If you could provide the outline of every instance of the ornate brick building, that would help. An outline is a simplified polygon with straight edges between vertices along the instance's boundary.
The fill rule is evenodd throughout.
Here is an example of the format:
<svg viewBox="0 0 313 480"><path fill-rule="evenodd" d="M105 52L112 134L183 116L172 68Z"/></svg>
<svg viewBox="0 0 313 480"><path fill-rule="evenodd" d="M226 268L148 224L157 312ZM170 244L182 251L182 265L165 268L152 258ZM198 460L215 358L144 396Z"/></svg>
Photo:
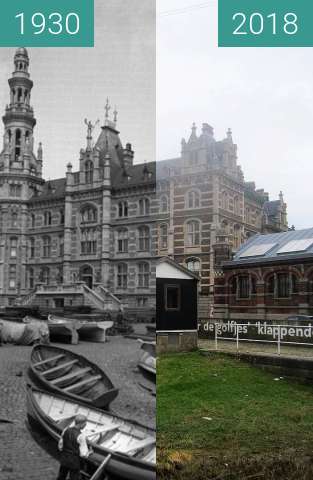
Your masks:
<svg viewBox="0 0 313 480"><path fill-rule="evenodd" d="M46 182L42 177L43 151L41 143L36 156L34 152L34 129L36 122L30 100L33 84L29 72L29 57L26 49L18 48L14 58L14 73L9 80L10 100L3 117L4 129L4 143L0 158L0 201L1 213L0 262L0 305L13 304L18 299L21 304L39 304L48 308L87 304L102 308L119 300L126 308L144 311L153 308L155 301L155 230L153 216L156 207L155 190L155 163L134 164L134 152L130 143L123 147L116 127L117 111L110 120L108 102L106 107L105 122L98 139L94 143L92 135L95 126L86 121L87 135L87 146L80 151L79 171L74 171L71 162L67 166L66 177Z"/></svg>
<svg viewBox="0 0 313 480"><path fill-rule="evenodd" d="M272 321L283 322L289 315L313 315L313 228L303 230L264 235L256 235L243 245L231 261L225 261L216 279L214 296L215 304L215 319L226 321Z"/></svg>
<svg viewBox="0 0 313 480"><path fill-rule="evenodd" d="M197 130L194 124L188 141L182 140L181 157L157 162L157 195L159 203L158 228L158 256L167 255L180 264L200 275L199 308L199 317L205 319L210 315L213 304L213 289L216 266L219 262L220 254L224 259L224 249L236 251L246 239L259 232L267 233L287 230L286 206L281 193L277 201L270 201L267 193L262 189L256 189L254 182L246 182L240 166L237 163L237 146L233 143L232 132L228 130L226 138L220 141L215 140L212 127L203 123L201 134L197 136Z"/></svg>

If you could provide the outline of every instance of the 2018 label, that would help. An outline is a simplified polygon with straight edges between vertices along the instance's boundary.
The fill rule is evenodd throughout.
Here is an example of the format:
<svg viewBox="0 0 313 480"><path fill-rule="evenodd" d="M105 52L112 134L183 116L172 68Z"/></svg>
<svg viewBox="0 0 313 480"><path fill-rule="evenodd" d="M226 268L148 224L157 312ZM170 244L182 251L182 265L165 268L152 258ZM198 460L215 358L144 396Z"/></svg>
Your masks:
<svg viewBox="0 0 313 480"><path fill-rule="evenodd" d="M233 15L232 19L237 25L233 31L233 35L246 35L250 34L255 35L261 35L264 31L265 25L270 25L273 35L277 35L277 30L278 24L277 17L276 13L272 13L266 16L265 16L258 12L255 12L249 16L242 12L238 12ZM287 35L293 35L297 34L298 30L298 18L296 14L292 12L288 12L283 16L283 21L280 26L280 30Z"/></svg>

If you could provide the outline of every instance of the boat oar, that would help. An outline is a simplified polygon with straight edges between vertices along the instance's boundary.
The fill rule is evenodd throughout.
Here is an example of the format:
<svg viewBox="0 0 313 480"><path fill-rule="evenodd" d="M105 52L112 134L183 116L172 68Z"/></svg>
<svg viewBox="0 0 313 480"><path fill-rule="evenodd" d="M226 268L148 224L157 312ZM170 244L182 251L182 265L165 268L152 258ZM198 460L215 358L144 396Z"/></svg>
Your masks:
<svg viewBox="0 0 313 480"><path fill-rule="evenodd" d="M109 455L105 458L96 471L90 479L91 480L99 480L101 479L101 475L105 472L105 468L110 460L112 455L113 454L107 454Z"/></svg>

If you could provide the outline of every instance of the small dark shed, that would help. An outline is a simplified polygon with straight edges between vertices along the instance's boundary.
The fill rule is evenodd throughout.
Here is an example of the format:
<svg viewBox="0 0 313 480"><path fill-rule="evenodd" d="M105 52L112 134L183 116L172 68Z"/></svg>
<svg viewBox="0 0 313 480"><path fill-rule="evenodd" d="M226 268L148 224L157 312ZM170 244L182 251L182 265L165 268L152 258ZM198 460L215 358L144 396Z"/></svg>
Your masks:
<svg viewBox="0 0 313 480"><path fill-rule="evenodd" d="M156 289L157 293L156 297L157 301L156 315L157 345L159 352L170 351L185 351L197 348L198 333L197 316L197 286L199 278L197 275L173 261L172 259L166 257L159 260L156 269Z"/></svg>

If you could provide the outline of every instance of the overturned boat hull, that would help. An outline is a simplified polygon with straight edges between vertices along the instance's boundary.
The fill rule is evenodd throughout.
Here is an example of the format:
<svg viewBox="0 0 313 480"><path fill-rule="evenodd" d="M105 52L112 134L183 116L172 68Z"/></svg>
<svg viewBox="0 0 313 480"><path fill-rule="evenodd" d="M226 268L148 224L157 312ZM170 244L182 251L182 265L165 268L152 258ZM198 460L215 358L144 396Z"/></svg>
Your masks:
<svg viewBox="0 0 313 480"><path fill-rule="evenodd" d="M63 319L59 318L49 315L48 318L48 325L50 333L50 338L53 340L57 340L61 342L71 343L75 345L78 344L78 333L75 325L72 320Z"/></svg>
<svg viewBox="0 0 313 480"><path fill-rule="evenodd" d="M138 367L144 371L152 376L156 376L156 346L155 342L143 342L141 348L142 352L138 365Z"/></svg>

